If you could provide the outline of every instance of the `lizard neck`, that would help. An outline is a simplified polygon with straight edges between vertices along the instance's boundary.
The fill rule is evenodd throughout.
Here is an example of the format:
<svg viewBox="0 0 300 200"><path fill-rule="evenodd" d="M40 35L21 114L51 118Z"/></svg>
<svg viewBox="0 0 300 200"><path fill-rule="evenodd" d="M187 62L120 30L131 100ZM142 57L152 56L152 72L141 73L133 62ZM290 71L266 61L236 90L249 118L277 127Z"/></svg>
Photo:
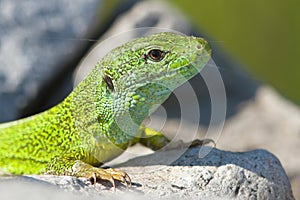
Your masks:
<svg viewBox="0 0 300 200"><path fill-rule="evenodd" d="M70 107L75 128L80 132L91 133L96 139L101 135L106 135L107 138L117 145L120 144L121 146L132 139L136 135L143 120L153 112L158 105L165 101L172 91L159 84L151 83L136 83L130 87L114 92L111 91L103 81L102 74L100 67L96 67L74 90L62 104L70 104Z"/></svg>
<svg viewBox="0 0 300 200"><path fill-rule="evenodd" d="M145 84L135 85L135 87L129 88L123 91L118 93L114 99L113 103L114 103L113 107L114 113L114 126L118 126L118 128L122 130L123 134L134 136L138 133L140 126L144 119L157 109L157 107L167 99L171 93L171 91L161 85L153 83Z"/></svg>

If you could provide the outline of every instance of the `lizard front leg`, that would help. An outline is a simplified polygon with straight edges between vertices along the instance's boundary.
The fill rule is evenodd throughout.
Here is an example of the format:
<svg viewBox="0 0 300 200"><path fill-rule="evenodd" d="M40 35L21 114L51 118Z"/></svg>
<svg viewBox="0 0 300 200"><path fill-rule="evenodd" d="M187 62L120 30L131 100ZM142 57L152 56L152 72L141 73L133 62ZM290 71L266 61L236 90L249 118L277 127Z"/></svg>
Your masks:
<svg viewBox="0 0 300 200"><path fill-rule="evenodd" d="M181 140L170 143L172 141L166 137L160 132L154 130L143 125L141 125L140 128L140 132L135 140L147 147L153 150L163 149L166 150L168 149L185 148L205 145L211 143L215 146L215 142L211 139L204 139L202 140L196 139L190 142L184 142Z"/></svg>

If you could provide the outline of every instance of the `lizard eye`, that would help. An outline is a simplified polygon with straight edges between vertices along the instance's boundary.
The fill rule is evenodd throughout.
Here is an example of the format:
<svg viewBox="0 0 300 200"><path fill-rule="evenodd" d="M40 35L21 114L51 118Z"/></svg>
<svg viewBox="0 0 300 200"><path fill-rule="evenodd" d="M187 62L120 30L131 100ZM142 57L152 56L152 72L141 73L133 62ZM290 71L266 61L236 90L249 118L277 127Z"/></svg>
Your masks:
<svg viewBox="0 0 300 200"><path fill-rule="evenodd" d="M104 75L103 78L104 81L108 87L113 93L114 91L114 87L111 77L107 76L109 75Z"/></svg>
<svg viewBox="0 0 300 200"><path fill-rule="evenodd" d="M148 52L148 57L152 59L152 60L156 62L160 61L164 58L165 54L165 53L158 49L153 49Z"/></svg>

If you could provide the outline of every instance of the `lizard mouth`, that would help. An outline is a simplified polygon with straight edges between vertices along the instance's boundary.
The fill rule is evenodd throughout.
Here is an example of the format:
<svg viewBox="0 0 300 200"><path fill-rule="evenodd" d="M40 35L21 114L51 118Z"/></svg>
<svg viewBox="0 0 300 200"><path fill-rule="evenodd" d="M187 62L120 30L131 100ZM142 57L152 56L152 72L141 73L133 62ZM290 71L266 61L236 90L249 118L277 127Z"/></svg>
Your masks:
<svg viewBox="0 0 300 200"><path fill-rule="evenodd" d="M188 73L186 74L190 74L195 75L200 72L201 68L202 70L205 65L206 65L210 58L210 56L209 52L207 52L204 54L202 53L197 55L196 59L189 63L189 64L179 67L176 69L169 70L168 73L171 75L177 74L181 71L184 71Z"/></svg>

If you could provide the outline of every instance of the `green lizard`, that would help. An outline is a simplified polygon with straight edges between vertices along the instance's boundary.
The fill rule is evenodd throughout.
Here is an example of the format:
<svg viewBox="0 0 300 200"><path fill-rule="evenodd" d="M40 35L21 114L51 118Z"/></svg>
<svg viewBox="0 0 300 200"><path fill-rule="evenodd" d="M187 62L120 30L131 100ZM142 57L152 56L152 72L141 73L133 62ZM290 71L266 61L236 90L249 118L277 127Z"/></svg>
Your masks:
<svg viewBox="0 0 300 200"><path fill-rule="evenodd" d="M137 39L127 43L109 52L95 67L90 73L73 91L66 99L56 106L37 115L11 122L0 124L0 168L2 172L19 175L47 173L61 175L70 175L90 178L94 180L100 179L110 181L115 188L115 180L125 183L132 181L125 172L115 169L105 169L97 167L119 155L129 146L139 142L153 149L160 149L170 141L160 133L145 127L141 125L144 119L154 110L153 106L161 104L166 100L173 90L198 73L206 64L210 58L211 49L205 39L164 32Z"/></svg>

